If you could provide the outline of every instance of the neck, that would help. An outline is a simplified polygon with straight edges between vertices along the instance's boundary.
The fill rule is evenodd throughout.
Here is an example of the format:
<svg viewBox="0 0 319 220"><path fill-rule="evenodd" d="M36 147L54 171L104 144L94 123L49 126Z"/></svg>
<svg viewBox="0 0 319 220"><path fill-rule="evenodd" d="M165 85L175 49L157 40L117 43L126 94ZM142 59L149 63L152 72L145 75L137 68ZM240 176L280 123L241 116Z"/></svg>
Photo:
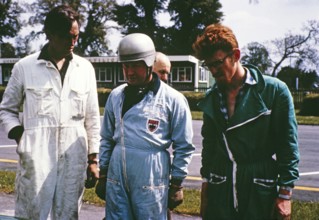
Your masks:
<svg viewBox="0 0 319 220"><path fill-rule="evenodd" d="M56 63L58 63L62 61L64 61L64 59L65 57L57 53L52 46L51 47L49 43L48 48L48 54L51 59Z"/></svg>
<svg viewBox="0 0 319 220"><path fill-rule="evenodd" d="M243 66L239 65L230 84L228 84L227 88L224 88L229 91L235 90L239 90L241 88L245 81L246 77L246 71Z"/></svg>

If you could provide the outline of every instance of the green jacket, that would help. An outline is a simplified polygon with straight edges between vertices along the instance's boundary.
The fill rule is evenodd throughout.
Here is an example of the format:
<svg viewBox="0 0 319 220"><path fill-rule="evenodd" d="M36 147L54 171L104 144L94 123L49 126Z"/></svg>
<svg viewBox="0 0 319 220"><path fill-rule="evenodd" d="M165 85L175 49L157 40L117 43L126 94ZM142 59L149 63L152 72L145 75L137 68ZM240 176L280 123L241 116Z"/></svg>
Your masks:
<svg viewBox="0 0 319 220"><path fill-rule="evenodd" d="M203 124L202 129L203 143L201 176L211 180L214 177L226 177L232 179L233 188L240 181L255 181L255 179L273 179L275 183L280 186L294 186L294 182L298 179L299 175L298 169L299 155L297 136L297 126L292 97L288 88L285 84L276 78L264 75L255 67L251 65L244 65L249 69L250 73L257 83L249 87L241 102L236 109L233 116L226 122L220 108L218 93L216 86L206 93L206 97L198 105L203 112Z"/></svg>

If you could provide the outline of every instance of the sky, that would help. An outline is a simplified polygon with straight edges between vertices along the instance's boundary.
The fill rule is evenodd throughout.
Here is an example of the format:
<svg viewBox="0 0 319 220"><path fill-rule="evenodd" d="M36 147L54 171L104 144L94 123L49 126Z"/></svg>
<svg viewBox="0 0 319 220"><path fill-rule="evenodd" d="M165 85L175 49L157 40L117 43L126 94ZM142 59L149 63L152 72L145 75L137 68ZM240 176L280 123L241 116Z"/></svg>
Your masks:
<svg viewBox="0 0 319 220"><path fill-rule="evenodd" d="M303 25L310 20L319 20L319 0L219 0L222 5L221 11L225 14L224 15L222 23L232 29L236 35L238 41L241 48L252 42L264 43L279 38L283 38L286 34L290 32L294 34L301 33ZM111 43L110 48L114 51L116 51L119 42L121 38L119 34L113 32L110 38ZM159 17L161 25L170 25L168 14L163 14ZM121 0L127 3L131 0Z"/></svg>
<svg viewBox="0 0 319 220"><path fill-rule="evenodd" d="M255 4L256 0L252 0L251 4L249 0L220 0L222 7L221 11L224 13L224 20L222 23L228 26L233 30L237 37L240 47L244 46L251 42L255 41L261 43L279 38L283 38L286 33L302 33L302 27L308 20L319 20L319 0L259 0Z"/></svg>

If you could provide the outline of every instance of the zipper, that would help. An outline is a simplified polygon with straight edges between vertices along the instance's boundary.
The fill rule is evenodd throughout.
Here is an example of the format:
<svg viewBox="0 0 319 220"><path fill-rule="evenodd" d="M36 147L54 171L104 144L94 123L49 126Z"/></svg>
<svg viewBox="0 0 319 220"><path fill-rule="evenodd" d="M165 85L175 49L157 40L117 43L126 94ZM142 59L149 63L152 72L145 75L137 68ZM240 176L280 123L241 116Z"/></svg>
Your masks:
<svg viewBox="0 0 319 220"><path fill-rule="evenodd" d="M246 124L254 120L255 120L260 117L264 115L269 115L271 114L271 110L266 110L268 111L263 112L256 116L243 122L232 127L227 128L226 131L228 131L236 128Z"/></svg>
<svg viewBox="0 0 319 220"><path fill-rule="evenodd" d="M124 119L123 121L124 115L122 116L123 103L124 97L124 92L122 95L122 99L121 99L119 104L120 114L120 122L121 140L121 145L122 159L121 163L122 161L123 173L123 177L126 190L129 191L128 182L126 166L126 158L125 149L124 132Z"/></svg>
<svg viewBox="0 0 319 220"><path fill-rule="evenodd" d="M231 151L229 147L227 139L225 135L225 133L222 133L228 155L233 165L232 170L232 176L233 194L233 204L236 211L238 212L238 206L237 189L236 185L237 181L236 177L237 175L237 164ZM269 115L271 114L271 110L266 110L268 111L263 112L255 117L252 118L234 126L226 129L226 132L244 125L264 115Z"/></svg>
<svg viewBox="0 0 319 220"><path fill-rule="evenodd" d="M236 180L237 168L237 164L230 149L229 148L228 143L226 137L224 133L221 134L223 134L223 138L226 146L226 149L228 153L229 158L232 162L233 166L232 171L232 176L233 194L233 202L234 207L238 213L238 202L237 195Z"/></svg>

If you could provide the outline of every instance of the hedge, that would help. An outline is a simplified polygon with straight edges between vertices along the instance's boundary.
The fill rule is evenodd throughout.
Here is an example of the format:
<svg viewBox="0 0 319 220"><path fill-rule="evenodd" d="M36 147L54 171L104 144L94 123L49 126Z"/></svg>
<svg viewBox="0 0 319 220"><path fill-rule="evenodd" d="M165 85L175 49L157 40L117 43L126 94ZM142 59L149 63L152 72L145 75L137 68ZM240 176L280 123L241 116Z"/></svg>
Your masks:
<svg viewBox="0 0 319 220"><path fill-rule="evenodd" d="M317 94L308 94L303 100L302 105L300 110L299 115L304 116L319 116L319 95Z"/></svg>
<svg viewBox="0 0 319 220"><path fill-rule="evenodd" d="M200 100L204 98L205 93L199 92L192 92L188 91L186 92L182 92L185 96L188 101L191 111L199 111L197 104ZM113 90L106 88L98 88L98 98L99 106L101 107L105 107L105 104L108 98L110 93ZM2 99L2 98L5 88L0 86L0 103Z"/></svg>

